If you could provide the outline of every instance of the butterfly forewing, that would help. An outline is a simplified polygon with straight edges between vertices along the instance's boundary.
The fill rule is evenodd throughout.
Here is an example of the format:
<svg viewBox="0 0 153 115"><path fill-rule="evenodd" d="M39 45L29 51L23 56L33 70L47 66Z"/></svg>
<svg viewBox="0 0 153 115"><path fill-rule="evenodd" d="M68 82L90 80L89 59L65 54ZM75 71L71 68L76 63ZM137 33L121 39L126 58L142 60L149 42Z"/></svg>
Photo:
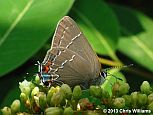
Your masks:
<svg viewBox="0 0 153 115"><path fill-rule="evenodd" d="M97 77L98 77L101 70L101 67L96 54L93 50L92 48L83 34L80 30L76 23L70 18L70 17L66 16L60 20L56 29L53 39L51 49L48 51L46 56L43 62L44 66L49 61L53 62L52 63L50 66L50 70L49 73L53 75L54 74L58 75L60 76L56 79L71 85L75 85L79 84L83 81L88 81Z"/></svg>

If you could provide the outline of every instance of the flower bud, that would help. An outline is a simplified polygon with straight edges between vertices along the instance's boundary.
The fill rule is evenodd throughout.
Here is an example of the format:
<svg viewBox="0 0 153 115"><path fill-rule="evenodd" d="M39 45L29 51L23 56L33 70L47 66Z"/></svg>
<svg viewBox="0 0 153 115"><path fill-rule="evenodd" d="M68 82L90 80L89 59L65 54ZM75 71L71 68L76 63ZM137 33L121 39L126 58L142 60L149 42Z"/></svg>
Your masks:
<svg viewBox="0 0 153 115"><path fill-rule="evenodd" d="M55 90L55 93L60 91L60 87L58 86L56 86L54 90Z"/></svg>
<svg viewBox="0 0 153 115"><path fill-rule="evenodd" d="M4 115L12 115L11 110L9 107L5 107L2 109L1 110L3 114Z"/></svg>
<svg viewBox="0 0 153 115"><path fill-rule="evenodd" d="M12 104L11 105L11 109L12 113L16 113L20 111L20 101L18 100L14 100Z"/></svg>
<svg viewBox="0 0 153 115"><path fill-rule="evenodd" d="M25 103L28 98L27 97L25 93L21 93L20 96L21 101L24 103Z"/></svg>
<svg viewBox="0 0 153 115"><path fill-rule="evenodd" d="M63 115L63 109L58 107L49 107L51 108L47 108L45 111L45 115Z"/></svg>
<svg viewBox="0 0 153 115"><path fill-rule="evenodd" d="M151 90L151 89L150 85L148 81L143 81L142 85L140 86L141 92L147 94L147 95L150 94Z"/></svg>
<svg viewBox="0 0 153 115"><path fill-rule="evenodd" d="M102 94L101 99L101 103L107 106L110 102L111 101L109 92L105 90L103 88L101 89L102 93L101 96Z"/></svg>
<svg viewBox="0 0 153 115"><path fill-rule="evenodd" d="M131 95L131 100L132 108L137 108L138 95L138 92L132 92Z"/></svg>
<svg viewBox="0 0 153 115"><path fill-rule="evenodd" d="M79 100L80 109L82 110L86 110L88 108L86 106L89 102L88 98L84 98Z"/></svg>
<svg viewBox="0 0 153 115"><path fill-rule="evenodd" d="M63 83L60 89L61 92L63 92L66 98L66 99L70 100L72 96L72 91L70 87L68 86L70 85L64 84Z"/></svg>
<svg viewBox="0 0 153 115"><path fill-rule="evenodd" d="M118 109L126 107L125 106L125 99L121 97L117 98L115 98L113 102L113 104L114 108L118 108Z"/></svg>
<svg viewBox="0 0 153 115"><path fill-rule="evenodd" d="M130 88L128 83L124 83L120 85L119 88L119 96L120 96L124 95L128 93Z"/></svg>
<svg viewBox="0 0 153 115"><path fill-rule="evenodd" d="M64 95L63 94L63 98L60 104L60 106L66 106L67 104L67 100L66 100Z"/></svg>
<svg viewBox="0 0 153 115"><path fill-rule="evenodd" d="M83 110L92 110L94 108L93 104L89 102L88 98L84 98L79 100L80 109Z"/></svg>
<svg viewBox="0 0 153 115"><path fill-rule="evenodd" d="M74 113L73 109L70 107L68 107L64 109L64 114L62 115L73 115Z"/></svg>
<svg viewBox="0 0 153 115"><path fill-rule="evenodd" d="M138 104L141 108L141 106L145 106L147 103L147 95L145 94L138 93Z"/></svg>
<svg viewBox="0 0 153 115"><path fill-rule="evenodd" d="M75 86L73 90L73 91L72 95L74 100L79 100L82 94L82 91L80 86Z"/></svg>
<svg viewBox="0 0 153 115"><path fill-rule="evenodd" d="M100 115L100 114L90 110L87 110L85 115Z"/></svg>
<svg viewBox="0 0 153 115"><path fill-rule="evenodd" d="M90 86L90 90L88 91L90 91L90 95L96 97L100 98L102 95L102 91L101 87L97 86Z"/></svg>
<svg viewBox="0 0 153 115"><path fill-rule="evenodd" d="M47 104L50 105L51 99L51 98L55 92L55 88L53 87L51 87L47 94Z"/></svg>
<svg viewBox="0 0 153 115"><path fill-rule="evenodd" d="M31 91L31 87L29 86L31 86L31 82L29 82L26 80L22 81L24 82L19 82L19 87L22 93L27 94L25 95L29 96Z"/></svg>
<svg viewBox="0 0 153 115"><path fill-rule="evenodd" d="M36 84L40 84L41 82L41 80L39 76L37 74L35 77L35 82Z"/></svg>
<svg viewBox="0 0 153 115"><path fill-rule="evenodd" d="M95 86L90 86L90 90L89 88L90 94L91 96L95 96L95 95L96 90L95 92L96 88Z"/></svg>
<svg viewBox="0 0 153 115"><path fill-rule="evenodd" d="M32 97L38 94L39 93L39 89L40 88L36 87L32 90L31 95Z"/></svg>
<svg viewBox="0 0 153 115"><path fill-rule="evenodd" d="M62 101L64 97L63 98L63 93L62 92L58 92L54 94L53 95L51 99L51 105L57 106L60 105L60 104Z"/></svg>
<svg viewBox="0 0 153 115"><path fill-rule="evenodd" d="M30 111L31 109L34 113L38 113L42 110L41 109L39 105L39 97L37 96L33 96L30 100Z"/></svg>
<svg viewBox="0 0 153 115"><path fill-rule="evenodd" d="M41 109L45 109L47 107L46 96L43 92L39 97L39 105Z"/></svg>
<svg viewBox="0 0 153 115"><path fill-rule="evenodd" d="M29 109L31 108L31 104L29 99L27 99L25 103L25 107Z"/></svg>
<svg viewBox="0 0 153 115"><path fill-rule="evenodd" d="M32 115L32 114L24 112L23 113L19 112L21 113L17 113L17 115Z"/></svg>
<svg viewBox="0 0 153 115"><path fill-rule="evenodd" d="M131 96L129 95L124 95L122 96L125 100L125 105L129 107L131 104Z"/></svg>
<svg viewBox="0 0 153 115"><path fill-rule="evenodd" d="M148 94L148 103L151 104L149 103L153 102L153 94L152 92L149 96Z"/></svg>
<svg viewBox="0 0 153 115"><path fill-rule="evenodd" d="M119 95L119 91L120 83L119 82L115 82L112 87L112 93L114 96L118 96Z"/></svg>
<svg viewBox="0 0 153 115"><path fill-rule="evenodd" d="M151 110L152 114L153 112L153 102L152 102L148 105L148 109Z"/></svg>
<svg viewBox="0 0 153 115"><path fill-rule="evenodd" d="M102 98L108 98L106 99L110 98L109 92L103 89L101 89L102 93L101 96L102 94Z"/></svg>

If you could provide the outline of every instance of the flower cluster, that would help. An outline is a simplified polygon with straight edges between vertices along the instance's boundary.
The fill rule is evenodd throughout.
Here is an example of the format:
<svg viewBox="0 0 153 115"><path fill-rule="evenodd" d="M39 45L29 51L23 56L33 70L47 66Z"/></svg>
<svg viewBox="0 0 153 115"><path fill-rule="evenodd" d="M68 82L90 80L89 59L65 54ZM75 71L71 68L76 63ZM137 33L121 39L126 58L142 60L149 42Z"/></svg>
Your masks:
<svg viewBox="0 0 153 115"><path fill-rule="evenodd" d="M147 109L153 112L153 92L151 87L150 86L149 82L145 81L141 84L140 89L140 91L136 91L129 94L128 94L130 86L129 88L129 85L127 83L123 83L123 84L118 83L118 82L113 85L113 87L112 91L113 95L115 98L112 99L112 107L115 108L119 108L130 109L134 108L141 109Z"/></svg>
<svg viewBox="0 0 153 115"><path fill-rule="evenodd" d="M19 83L19 87L21 91L20 98L20 100L16 100L12 103L10 107L4 107L2 110L3 115L30 115L34 114L55 115L71 115L75 114L80 113L88 115L96 115L103 114L103 110L105 109L112 108L118 109L122 108L127 109L135 108L148 109L153 112L153 92L151 88L149 83L145 80L140 87L140 91L129 93L130 88L128 83L121 83L117 82L113 84L112 89L112 95L110 95L107 91L102 88L98 86L92 86L87 90L82 90L80 86L75 86L73 89L68 86L70 85L64 84L59 87L60 86L52 87L45 87L41 85L40 84L40 80L38 76L37 75L34 82L33 82L25 80L21 83ZM25 106L26 110L23 112L21 111L24 111L20 109L21 103Z"/></svg>

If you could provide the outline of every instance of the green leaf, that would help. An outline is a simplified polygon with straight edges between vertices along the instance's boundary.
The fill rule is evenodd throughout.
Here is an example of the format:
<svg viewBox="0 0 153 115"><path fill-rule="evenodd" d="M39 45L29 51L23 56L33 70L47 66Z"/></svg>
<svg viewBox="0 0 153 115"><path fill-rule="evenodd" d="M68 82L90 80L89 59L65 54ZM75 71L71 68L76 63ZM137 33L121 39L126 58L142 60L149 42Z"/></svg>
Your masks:
<svg viewBox="0 0 153 115"><path fill-rule="evenodd" d="M119 42L119 51L120 51L126 55L131 58L135 61L148 69L153 72L153 21L149 18L141 13L131 9L123 7L115 6L113 6L115 12L119 19L121 28L122 34L121 38Z"/></svg>
<svg viewBox="0 0 153 115"><path fill-rule="evenodd" d="M121 72L118 72L118 69L111 69L108 73L108 75L105 80L105 81L101 86L104 90L108 91L111 96L112 94L112 86L116 81L121 82L126 82L126 78L125 77Z"/></svg>
<svg viewBox="0 0 153 115"><path fill-rule="evenodd" d="M25 65L23 68L23 66L19 68L23 71L14 72L13 74L8 74L4 76L6 77L1 78L0 81L0 92L4 94L2 95L0 95L0 108L3 108L5 106L10 106L12 102L16 99L20 99L20 94L21 92L19 88L19 82L21 82L25 80L26 79L28 81L33 81L35 78L35 72L36 72L38 68L36 66L32 65L28 65L28 67L27 65L25 69ZM24 105L22 102L22 109L24 109ZM28 71L29 75L26 74Z"/></svg>
<svg viewBox="0 0 153 115"><path fill-rule="evenodd" d="M92 46L97 53L102 54L109 55L112 59L117 60L118 60L115 54L116 46L117 48L116 43L118 42L119 32L119 28L117 20L114 14L110 8L104 2L100 0L92 1L94 0L78 0L74 5L74 6L71 13L73 16L75 21L77 22Z"/></svg>
<svg viewBox="0 0 153 115"><path fill-rule="evenodd" d="M1 108L6 106L10 107L10 106L15 99L20 99L20 91L18 85L14 85L14 87L13 85L11 90L8 90L10 91L6 93L8 94L6 94L4 99L2 100L1 101L0 106Z"/></svg>
<svg viewBox="0 0 153 115"><path fill-rule="evenodd" d="M17 0L11 1L13 0L0 0L0 53L0 76L1 76L7 73L16 68L22 64L27 60L35 53L36 53L52 34L52 33L55 29L55 25L56 25L58 20L64 16L69 10L73 4L74 0L64 0L60 1L56 0Z"/></svg>

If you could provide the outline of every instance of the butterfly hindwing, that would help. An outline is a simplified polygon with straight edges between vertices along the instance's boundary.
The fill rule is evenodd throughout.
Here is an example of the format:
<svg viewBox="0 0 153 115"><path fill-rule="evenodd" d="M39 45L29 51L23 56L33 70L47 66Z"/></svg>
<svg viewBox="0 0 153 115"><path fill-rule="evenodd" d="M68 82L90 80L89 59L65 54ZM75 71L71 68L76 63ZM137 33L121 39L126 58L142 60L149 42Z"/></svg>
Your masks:
<svg viewBox="0 0 153 115"><path fill-rule="evenodd" d="M43 62L45 65L49 59L52 63L50 66L50 74L55 74L59 75L58 80L60 80L64 82L69 84L74 85L81 83L83 81L88 81L97 77L98 77L101 70L101 67L96 54L88 42L83 33L82 33L77 25L70 17L66 16L59 21L59 22L54 35L51 48L47 53L47 54Z"/></svg>

